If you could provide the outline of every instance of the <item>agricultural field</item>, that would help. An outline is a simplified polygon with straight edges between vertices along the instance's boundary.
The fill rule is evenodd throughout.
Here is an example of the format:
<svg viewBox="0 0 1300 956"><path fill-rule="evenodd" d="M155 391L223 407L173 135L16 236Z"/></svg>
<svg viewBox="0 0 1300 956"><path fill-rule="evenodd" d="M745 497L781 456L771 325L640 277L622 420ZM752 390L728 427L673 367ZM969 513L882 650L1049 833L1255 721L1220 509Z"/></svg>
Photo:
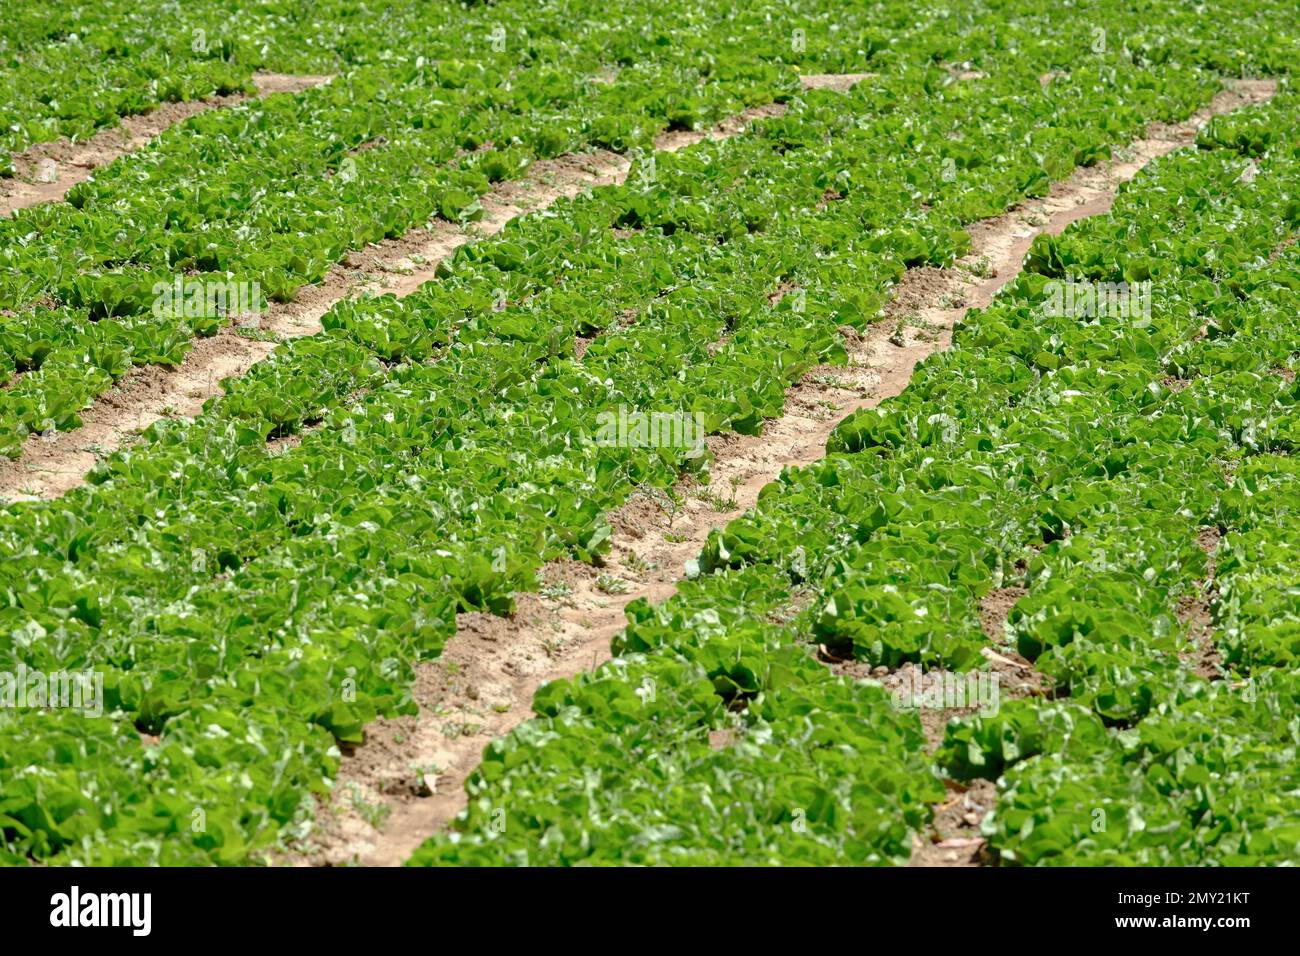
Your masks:
<svg viewBox="0 0 1300 956"><path fill-rule="evenodd" d="M9 866L1275 866L1300 864L1300 462L1300 88L1300 16L1285 0L1006 0L499 2L288 0L104 0L73 7L13 0L0 26L0 862Z"/></svg>

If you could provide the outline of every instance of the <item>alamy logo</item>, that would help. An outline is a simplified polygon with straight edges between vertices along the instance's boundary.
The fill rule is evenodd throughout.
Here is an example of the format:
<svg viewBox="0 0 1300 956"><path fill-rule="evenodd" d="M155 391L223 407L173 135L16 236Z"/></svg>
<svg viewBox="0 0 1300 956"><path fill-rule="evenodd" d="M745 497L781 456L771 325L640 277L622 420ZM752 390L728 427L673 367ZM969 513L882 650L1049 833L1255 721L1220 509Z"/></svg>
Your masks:
<svg viewBox="0 0 1300 956"><path fill-rule="evenodd" d="M596 445L612 447L637 448L667 448L691 449L703 446L706 432L702 413L695 413L630 410L621 404L616 411L600 412L597 417Z"/></svg>
<svg viewBox="0 0 1300 956"><path fill-rule="evenodd" d="M60 671L49 673L29 669L23 664L19 664L16 672L0 671L0 708L6 709L45 708L79 710L86 716L99 717L103 712L103 674L95 671L75 672Z"/></svg>
<svg viewBox="0 0 1300 956"><path fill-rule="evenodd" d="M214 318L229 316L255 316L267 310L258 281L210 281L176 276L172 282L158 281L151 289L154 299L152 310L155 317Z"/></svg>
<svg viewBox="0 0 1300 956"><path fill-rule="evenodd" d="M149 936L151 929L151 893L81 893L78 886L73 885L69 893L58 893L51 897L50 925L56 927L130 927L136 937Z"/></svg>
<svg viewBox="0 0 1300 956"><path fill-rule="evenodd" d="M923 673L911 668L901 683L892 689L893 705L899 709L949 710L954 709L977 708L981 716L989 717L996 716L1000 708L999 674L971 670L964 674L935 671Z"/></svg>
<svg viewBox="0 0 1300 956"><path fill-rule="evenodd" d="M1151 316L1151 284L1149 280L1130 284L1126 282L1080 282L1052 280L1045 284L1044 290L1047 296L1042 309L1046 315L1058 318L1112 318L1149 320Z"/></svg>

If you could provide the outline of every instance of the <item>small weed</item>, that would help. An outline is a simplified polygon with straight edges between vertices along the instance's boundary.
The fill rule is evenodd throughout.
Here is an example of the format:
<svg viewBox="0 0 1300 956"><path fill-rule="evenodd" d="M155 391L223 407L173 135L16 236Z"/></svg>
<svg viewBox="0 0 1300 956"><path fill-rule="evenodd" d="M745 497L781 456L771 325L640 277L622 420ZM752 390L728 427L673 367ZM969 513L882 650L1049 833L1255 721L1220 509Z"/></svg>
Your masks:
<svg viewBox="0 0 1300 956"><path fill-rule="evenodd" d="M633 552L627 552L624 557L623 562L624 566L634 573L644 574L655 569L657 565L648 561L643 557Z"/></svg>
<svg viewBox="0 0 1300 956"><path fill-rule="evenodd" d="M595 581L595 587L603 593L612 595L629 593L633 587L621 578L607 573L601 573Z"/></svg>
<svg viewBox="0 0 1300 956"><path fill-rule="evenodd" d="M898 320L894 329L889 336L888 341L895 346L901 348L906 345L906 331L909 326L916 324L917 318L914 313L908 313L901 316Z"/></svg>
<svg viewBox="0 0 1300 956"><path fill-rule="evenodd" d="M725 513L736 509L739 505L734 497L725 498L709 489L705 488L695 492L695 497L707 504L719 513Z"/></svg>
<svg viewBox="0 0 1300 956"><path fill-rule="evenodd" d="M351 784L351 804L354 810L373 828L379 830L391 811L391 807L385 804L373 802L367 799L356 784Z"/></svg>
<svg viewBox="0 0 1300 956"><path fill-rule="evenodd" d="M242 338L253 341L278 343L282 341L281 336L271 330L263 329L257 326L252 325L246 326L235 326L235 333Z"/></svg>
<svg viewBox="0 0 1300 956"><path fill-rule="evenodd" d="M573 592L571 587L567 583L562 582L547 583L543 584L539 590L540 595L544 598L562 603L567 603L571 600Z"/></svg>

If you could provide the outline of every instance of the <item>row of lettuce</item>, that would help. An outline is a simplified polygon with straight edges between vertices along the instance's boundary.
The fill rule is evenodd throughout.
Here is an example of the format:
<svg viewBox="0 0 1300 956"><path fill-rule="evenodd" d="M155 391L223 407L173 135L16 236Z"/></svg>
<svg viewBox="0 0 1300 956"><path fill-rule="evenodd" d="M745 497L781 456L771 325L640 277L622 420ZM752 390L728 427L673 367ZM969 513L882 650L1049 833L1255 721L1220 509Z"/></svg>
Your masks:
<svg viewBox="0 0 1300 956"><path fill-rule="evenodd" d="M238 36L226 59L243 85L253 65L339 71L329 85L297 96L282 95L189 119L139 154L113 164L59 202L25 210L0 224L0 441L0 454L18 457L32 433L79 427L81 411L136 365L177 365L199 338L242 318L223 306L174 311L158 295L181 278L205 286L237 285L246 300L289 301L349 252L437 217L463 222L480 214L479 198L493 183L521 176L535 160L590 147L645 148L661 129L704 126L755 104L788 101L798 90L797 72L844 71L910 72L930 90L961 75L997 74L1009 58L1044 77L1076 72L1097 77L1095 109L1109 110L1108 95L1133 85L1108 82L1111 72L1190 70L1278 72L1294 59L1292 33L1275 29L1272 4L1252 3L1253 17L1224 26L1161 3L1162 35L1145 33L1152 11L1132 12L1113 0L1097 0L1096 19L1055 14L1021 20L1023 2L931 7L921 16L903 2L869 10L809 0L723 16L717 4L691 5L666 18L661 4L622 5L614 15L583 0L554 5L518 4L445 8L420 3L346 19L333 5L307 11L237 5L227 30L204 35ZM115 5L97 14L79 8L66 22L50 8L27 10L11 28L13 48L37 53L45 36L60 50L126 35L118 59L129 64L150 36L169 65L185 60L176 36L207 29L230 5L204 3L114 16ZM1050 176L1075 157L1029 143ZM56 82L25 54L13 75ZM959 168L984 158L956 147L951 157ZM342 19L350 26L343 33L321 26ZM182 16L176 32L156 27ZM1102 21L1111 38L1093 36ZM392 43L403 34L420 42Z"/></svg>
<svg viewBox="0 0 1300 956"><path fill-rule="evenodd" d="M314 795L324 794L337 765L336 740L357 741L374 715L410 712L413 664L437 654L462 610L509 611L515 591L535 589L540 565L562 555L590 559L610 546L606 514L641 485L665 485L708 460L701 448L609 447L592 440L602 412L623 408L701 412L710 430L754 432L782 409L785 387L814 365L844 359L839 330L874 320L890 284L910 265L947 263L968 247L961 224L998 211L1133 136L1151 119L1186 116L1215 89L1197 70L1083 67L1043 87L1032 61L972 83L927 84L928 69L865 80L849 94L814 92L740 136L640 162L625 185L600 188L461 248L437 280L401 302L390 296L342 304L325 317L326 333L284 345L191 423L163 422L95 470L91 484L53 502L19 502L4 509L1 619L3 670L91 671L103 677L105 720L40 708L0 713L0 781L6 859L70 862L243 862L308 829ZM873 811L888 845L863 847L861 860L899 859L927 800L918 798L908 826ZM899 717L889 753L915 751L915 728ZM788 652L791 680L803 687L817 669ZM298 433L302 441L274 449L266 439ZM747 644L735 650L760 665L766 656ZM744 695L753 688L744 665L734 671ZM1091 107L1099 87L1108 91L1105 108ZM855 702L843 721L861 719Z"/></svg>
<svg viewBox="0 0 1300 956"><path fill-rule="evenodd" d="M996 780L997 800L982 828L999 860L1015 864L1290 864L1300 852L1295 703L1300 692L1300 603L1292 538L1299 524L1300 387L1294 382L1300 297L1298 98L1286 89L1270 104L1211 122L1197 145L1159 161L1121 192L1112 212L1035 241L1023 272L989 308L969 313L949 350L926 360L903 395L841 422L821 463L783 473L750 513L711 535L700 558L701 575L660 606L635 603L611 664L540 691L534 720L490 746L469 785L469 809L412 857L411 864L740 863L901 862L945 791L942 778ZM933 764L919 748L920 722L873 681L838 677L815 659L816 646L875 665L966 670L982 666L981 600L996 588L1023 588L994 651L1023 653L1046 678L1049 694L1002 701L996 712L951 720ZM1052 307L1052 281L1153 283L1150 314L1065 314ZM1188 607L1208 603L1213 666L1198 667L1208 649Z"/></svg>

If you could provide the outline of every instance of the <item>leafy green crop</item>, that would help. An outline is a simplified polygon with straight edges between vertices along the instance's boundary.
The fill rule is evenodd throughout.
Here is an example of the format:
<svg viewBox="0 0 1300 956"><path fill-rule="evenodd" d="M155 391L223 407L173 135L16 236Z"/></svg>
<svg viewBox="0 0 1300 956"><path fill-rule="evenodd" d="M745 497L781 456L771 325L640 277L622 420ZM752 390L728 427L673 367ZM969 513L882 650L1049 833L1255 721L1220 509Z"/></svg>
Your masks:
<svg viewBox="0 0 1300 956"><path fill-rule="evenodd" d="M175 362L212 324L152 315L144 291L175 273L258 278L268 295L287 300L349 250L437 215L467 220L490 182L520 174L534 158L595 145L630 151L666 128L709 123L759 102L791 107L729 139L636 160L626 184L596 188L461 247L416 294L350 300L325 315L322 334L284 344L190 422L160 421L57 502L13 502L0 514L0 669L92 670L104 676L104 719L37 709L0 710L0 854L10 863L247 863L304 834L337 768L337 743L359 741L375 716L410 713L414 663L437 656L463 611L508 612L548 559L594 560L610 546L608 514L632 493L708 467L706 449L601 444L598 421L619 408L701 416L706 432L758 434L808 369L844 360L843 330L869 326L906 268L949 264L969 247L963 225L1006 208L1136 136L1151 121L1183 118L1209 99L1225 73L1286 70L1297 39L1270 4L1248 3L1260 16L1213 22L1166 2L1138 15L1109 0L1095 5L1126 41L1081 62L1090 34L1073 11L1044 10L1029 23L1009 1L980 8L795 4L723 18L708 4L665 26L662 3L598 12L584 3L400 10L394 18L292 56L350 65L329 87L196 117L74 191L68 204L33 208L0 225L0 344L14 379L0 401L0 428L11 451L33 430L76 427L78 411L132 364ZM1294 95L1286 90L1272 107L1219 123L1123 192L1114 214L1034 244L1026 274L958 330L954 349L926 361L903 396L840 424L821 463L781 475L752 511L709 537L696 579L663 606L634 605L609 666L539 692L536 719L490 747L454 831L416 854L422 863L902 863L944 791L941 775L1002 777L989 839L1009 863L1143 855L1158 841L1125 845L1114 828L1096 850L1025 822L1057 805L1054 784L1032 770L1069 758L1067 804L1159 792L1099 754L1162 763L1132 742L1167 715L1226 694L1190 672L1179 606L1209 569L1195 538L1207 526L1226 531L1215 624L1231 679L1277 680L1293 651L1293 606L1273 525L1293 520L1294 379L1296 297ZM994 587L1027 589L1008 625L1063 700L952 725L935 766L915 715L898 710L879 684L834 676L809 653L819 643L871 664L982 667L979 602ZM1139 281L1162 283L1150 323L1045 316L1048 280ZM1284 798L1253 815L1235 788L1215 824L1273 860L1286 842L1252 835L1287 808ZM1212 860L1243 852L1241 841L1204 842L1190 796L1145 813ZM463 54L509 7L528 40L517 59ZM796 71L876 71L849 93L798 92ZM1267 740L1231 787L1286 778ZM389 33L447 15L446 25L385 58ZM23 43L39 47L41 17L22 17ZM1216 767L1226 761L1194 741L1182 746ZM955 77L968 61L986 74L975 82Z"/></svg>

